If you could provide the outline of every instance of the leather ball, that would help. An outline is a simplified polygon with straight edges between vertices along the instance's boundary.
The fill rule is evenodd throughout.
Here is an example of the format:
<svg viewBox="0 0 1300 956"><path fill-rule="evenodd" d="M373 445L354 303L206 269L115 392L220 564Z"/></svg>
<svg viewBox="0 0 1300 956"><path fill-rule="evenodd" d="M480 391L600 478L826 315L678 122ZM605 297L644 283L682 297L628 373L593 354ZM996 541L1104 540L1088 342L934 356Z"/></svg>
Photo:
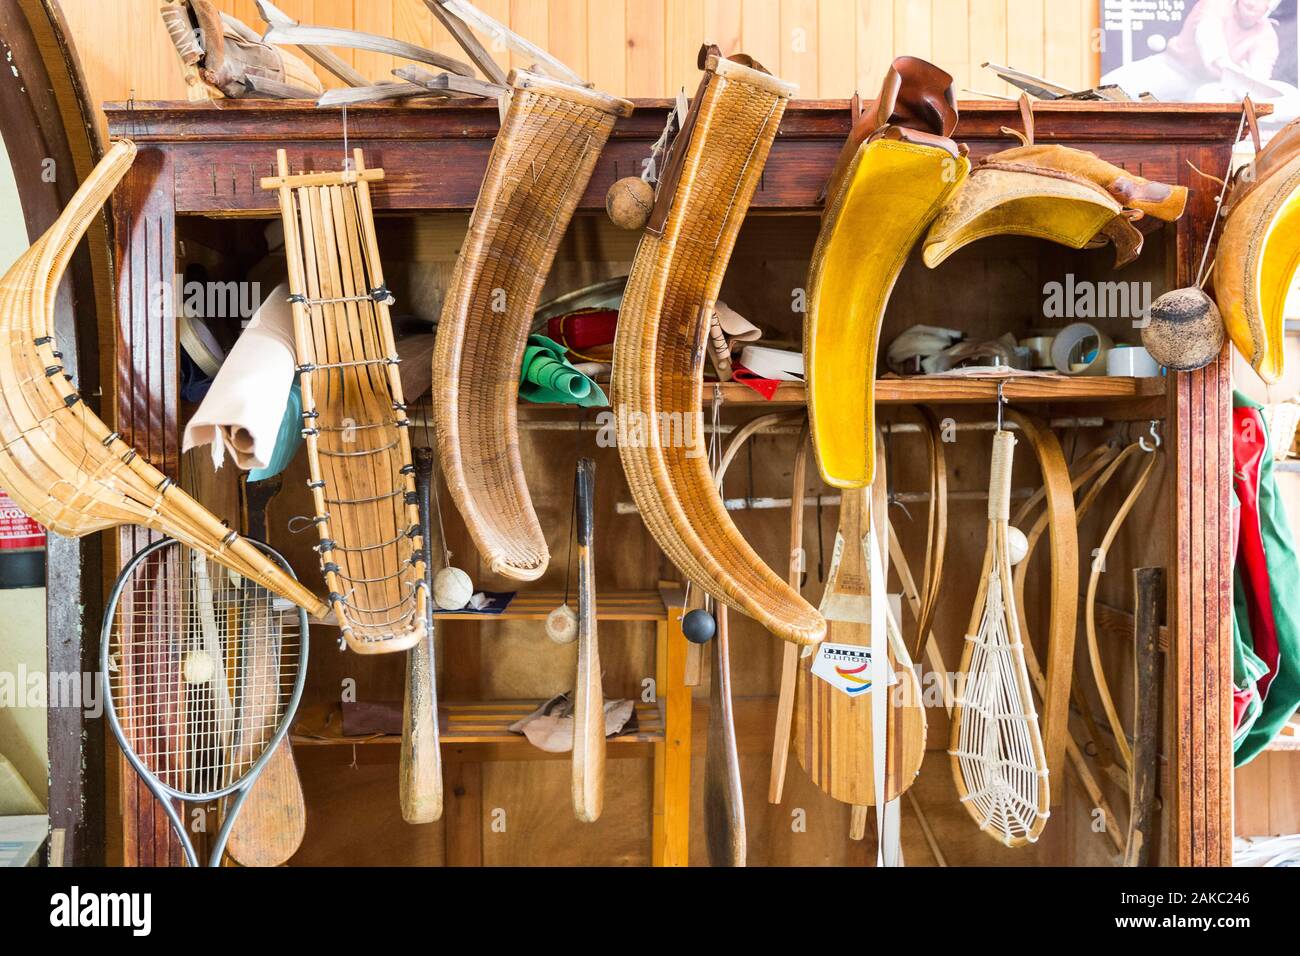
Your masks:
<svg viewBox="0 0 1300 956"><path fill-rule="evenodd" d="M606 197L606 211L611 221L618 227L629 230L641 230L647 222L654 203L654 190L650 185L638 177L633 176L618 180L610 187Z"/></svg>
<svg viewBox="0 0 1300 956"><path fill-rule="evenodd" d="M545 622L545 630L548 637L557 644L570 644L577 638L578 625L576 612L568 605L564 604L553 609L548 615Z"/></svg>
<svg viewBox="0 0 1300 956"><path fill-rule="evenodd" d="M1156 361L1167 368L1178 371L1192 371L1206 366L1218 356L1223 346L1225 332L1220 312L1212 299L1201 288L1189 287L1164 293L1152 303L1147 323L1141 330L1142 343Z"/></svg>
<svg viewBox="0 0 1300 956"><path fill-rule="evenodd" d="M467 573L458 568L445 567L436 574L433 581L434 601L437 607L444 610L462 610L469 604L474 592L471 580Z"/></svg>

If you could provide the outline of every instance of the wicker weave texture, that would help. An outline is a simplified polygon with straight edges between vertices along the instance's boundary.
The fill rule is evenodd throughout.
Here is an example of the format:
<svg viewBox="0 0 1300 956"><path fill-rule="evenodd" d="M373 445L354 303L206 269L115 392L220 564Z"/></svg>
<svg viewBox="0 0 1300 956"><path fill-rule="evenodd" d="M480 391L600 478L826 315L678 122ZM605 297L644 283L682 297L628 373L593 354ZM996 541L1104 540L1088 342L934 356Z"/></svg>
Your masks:
<svg viewBox="0 0 1300 956"><path fill-rule="evenodd" d="M6 347L0 350L0 483L28 515L55 533L75 537L132 523L173 537L317 615L324 615L326 606L256 548L239 537L130 447L86 406L65 374L53 334L54 304L60 280L79 241L133 161L137 150L131 141L119 141L106 154L50 229L0 279L0 338Z"/></svg>
<svg viewBox="0 0 1300 956"><path fill-rule="evenodd" d="M389 313L389 300L380 264L368 182L382 177L382 170L366 170L360 149L356 151L353 172L288 176L284 151L279 151L280 176L263 181L263 186L278 189L284 226L308 458L322 566L331 605L349 647L361 654L408 650L425 635L428 596L409 431Z"/></svg>
<svg viewBox="0 0 1300 956"><path fill-rule="evenodd" d="M695 125L678 135L687 138L683 167L661 237L646 233L639 246L622 304L614 352L613 396L619 419L633 424L618 442L630 488L645 523L667 555L692 582L727 605L756 619L780 638L800 644L820 642L825 632L824 618L761 560L739 533L724 508L709 467L703 440L702 381L708 307L715 301L734 243L793 87L781 85L765 74L730 63L723 74L710 72L701 89Z"/></svg>
<svg viewBox="0 0 1300 956"><path fill-rule="evenodd" d="M536 580L546 571L550 553L525 483L519 447L516 408L521 361L538 300L556 251L618 116L630 114L631 103L521 72L512 76L512 100L497 138L441 316L433 362L434 414L440 457L448 488L489 571L518 581Z"/></svg>

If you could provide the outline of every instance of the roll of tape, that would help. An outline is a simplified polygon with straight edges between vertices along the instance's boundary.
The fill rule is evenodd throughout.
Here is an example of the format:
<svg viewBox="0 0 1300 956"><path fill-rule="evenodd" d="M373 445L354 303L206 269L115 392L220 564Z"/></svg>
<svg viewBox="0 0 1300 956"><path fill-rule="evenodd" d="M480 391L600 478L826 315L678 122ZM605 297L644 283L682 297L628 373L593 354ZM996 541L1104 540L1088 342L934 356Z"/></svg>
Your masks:
<svg viewBox="0 0 1300 956"><path fill-rule="evenodd" d="M1054 368L1052 357L1052 347L1054 340L1054 336L1033 336L1019 341L1018 345L1029 350L1029 368L1035 370L1045 370Z"/></svg>
<svg viewBox="0 0 1300 956"><path fill-rule="evenodd" d="M1131 377L1154 377L1160 375L1160 366L1144 347L1136 346L1118 345L1106 354L1106 374L1110 376Z"/></svg>
<svg viewBox="0 0 1300 956"><path fill-rule="evenodd" d="M1106 355L1113 347L1113 342L1105 333L1089 323L1079 322L1065 327L1054 338L1051 350L1052 364L1058 372L1069 375L1106 375Z"/></svg>

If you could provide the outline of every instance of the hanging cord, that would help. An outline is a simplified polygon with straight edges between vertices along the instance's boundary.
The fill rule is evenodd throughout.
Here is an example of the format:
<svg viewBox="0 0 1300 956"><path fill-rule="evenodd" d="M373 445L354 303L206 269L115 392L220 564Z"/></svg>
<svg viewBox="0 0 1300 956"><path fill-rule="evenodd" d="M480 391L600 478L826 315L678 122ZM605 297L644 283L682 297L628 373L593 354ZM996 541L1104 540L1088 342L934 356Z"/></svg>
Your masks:
<svg viewBox="0 0 1300 956"><path fill-rule="evenodd" d="M1207 266L1210 251L1221 214L1223 202L1229 187L1233 162L1230 150L1227 169L1218 195L1215 201L1215 214L1206 240L1196 278L1195 288L1203 288L1205 282L1208 277ZM1234 140L1234 145L1241 140L1246 121L1246 111L1243 107L1236 136Z"/></svg>

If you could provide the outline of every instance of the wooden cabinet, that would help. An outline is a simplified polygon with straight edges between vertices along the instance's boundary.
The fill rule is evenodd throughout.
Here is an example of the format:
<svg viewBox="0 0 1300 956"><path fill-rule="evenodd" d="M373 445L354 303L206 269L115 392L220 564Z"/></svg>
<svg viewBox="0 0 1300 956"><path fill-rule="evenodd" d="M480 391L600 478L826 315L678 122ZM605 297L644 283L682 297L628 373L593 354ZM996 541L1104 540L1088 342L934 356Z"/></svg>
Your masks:
<svg viewBox="0 0 1300 956"><path fill-rule="evenodd" d="M344 113L303 104L226 102L219 105L179 103L109 104L110 134L136 139L141 154L114 202L118 262L116 326L103 342L114 349L116 381L108 384L119 431L164 472L180 475L177 324L171 299L150 293L177 271L177 238L184 232L254 237L250 224L213 225L212 220L274 217L274 195L259 189L259 178L273 170L276 148L285 148L291 168L334 169L344 157L344 142L365 149L367 164L385 168L385 180L374 192L381 234L427 215L464 214L474 203L498 122L495 108L483 104L358 107ZM1007 387L1010 400L1053 414L1103 416L1111 421L1162 422L1168 463L1158 507L1142 529L1169 568L1163 806L1164 864L1225 865L1231 859L1231 554L1229 548L1230 372L1226 354L1206 369L1163 379L1073 381L1060 389L1023 382ZM1231 106L1053 103L1036 106L1036 140L1086 148L1147 177L1191 186L1188 213L1173 227L1150 227L1143 259L1118 279L1142 282L1154 294L1192 282L1215 210L1215 192L1191 170L1223 171L1239 121ZM745 314L786 299L810 253L820 193L849 125L844 101L795 101L784 118L723 292ZM906 269L887 319L885 339L914 322L948 324L937 311L996 330L1027 323L1045 277L1077 269L1100 272L1107 253L1069 252L1011 239L992 251L959 256L934 274ZM664 125L667 102L638 100L636 114L619 124L597 168L571 231L575 246L602 235L617 247L613 259L629 260L634 236L615 237L597 217L610 183L636 172ZM125 775L122 808L126 863L174 862L176 851L148 792ZM963 103L956 138L976 157L1009 145L1000 127L1020 125L1014 103ZM993 400L990 387L890 380L877 394L884 403L963 407ZM618 556L630 565L661 560L634 524L617 525ZM759 698L737 709L753 715L752 727L741 728L742 760L764 761L761 747L745 748L746 736L770 735L770 707ZM938 738L931 735L932 755L922 776L947 772ZM728 385L728 408L754 407L756 395ZM798 316L788 311L775 324L798 336ZM798 404L801 390L786 386L775 400ZM1071 841L1063 838L1056 850L1072 863ZM782 810L766 820L775 833L787 813ZM628 569L651 580L659 567ZM124 532L123 553L136 549L130 532ZM619 580L614 586L645 588L648 583ZM555 487L568 487L565 468ZM603 473L618 467L612 455Z"/></svg>

